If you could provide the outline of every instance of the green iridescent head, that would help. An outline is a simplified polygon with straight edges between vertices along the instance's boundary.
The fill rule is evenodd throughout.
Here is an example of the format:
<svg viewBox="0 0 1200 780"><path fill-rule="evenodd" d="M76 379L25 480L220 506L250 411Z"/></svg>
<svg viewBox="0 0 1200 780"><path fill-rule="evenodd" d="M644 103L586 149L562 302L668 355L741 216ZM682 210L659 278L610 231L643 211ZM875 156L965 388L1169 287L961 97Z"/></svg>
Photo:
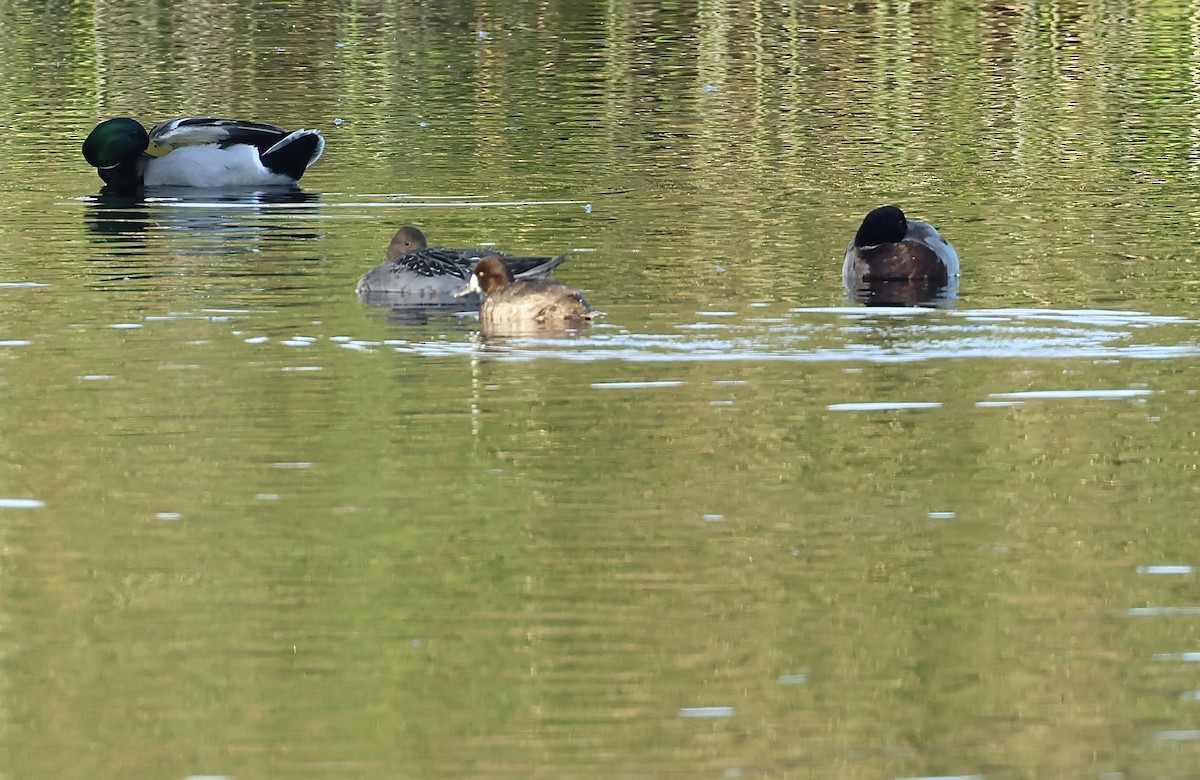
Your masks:
<svg viewBox="0 0 1200 780"><path fill-rule="evenodd" d="M84 141L82 149L86 161L95 168L109 168L135 159L145 151L149 144L149 135L143 126L133 118L121 117L104 121L97 125Z"/></svg>

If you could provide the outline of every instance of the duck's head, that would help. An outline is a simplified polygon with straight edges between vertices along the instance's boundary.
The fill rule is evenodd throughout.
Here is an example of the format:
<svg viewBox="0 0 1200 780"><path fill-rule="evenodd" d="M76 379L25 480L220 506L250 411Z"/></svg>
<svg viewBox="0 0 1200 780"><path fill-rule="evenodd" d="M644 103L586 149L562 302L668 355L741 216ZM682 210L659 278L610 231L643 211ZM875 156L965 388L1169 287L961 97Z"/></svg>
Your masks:
<svg viewBox="0 0 1200 780"><path fill-rule="evenodd" d="M905 215L899 207L892 205L887 205L873 210L867 214L856 234L853 245L860 247L866 247L902 241L908 232L908 225Z"/></svg>
<svg viewBox="0 0 1200 780"><path fill-rule="evenodd" d="M86 161L95 168L106 169L137 159L150 145L149 135L144 127L134 119L126 117L119 117L101 122L91 132L83 143L82 150Z"/></svg>
<svg viewBox="0 0 1200 780"><path fill-rule="evenodd" d="M469 278L467 285L457 295L464 296L473 292L485 295L489 295L500 287L513 281L512 275L499 256L492 254L483 257L476 266Z"/></svg>
<svg viewBox="0 0 1200 780"><path fill-rule="evenodd" d="M420 230L413 226L402 226L395 234L388 245L386 257L389 261L405 253L427 247L426 238Z"/></svg>

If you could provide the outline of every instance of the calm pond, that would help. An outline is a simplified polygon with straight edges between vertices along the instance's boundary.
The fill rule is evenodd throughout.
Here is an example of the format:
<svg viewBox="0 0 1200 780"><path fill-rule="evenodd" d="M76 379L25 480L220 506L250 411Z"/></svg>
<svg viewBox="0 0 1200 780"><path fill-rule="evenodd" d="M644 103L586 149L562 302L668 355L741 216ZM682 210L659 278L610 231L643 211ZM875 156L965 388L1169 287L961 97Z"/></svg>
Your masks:
<svg viewBox="0 0 1200 780"><path fill-rule="evenodd" d="M1200 409L1197 235L1200 216L1200 2L806 2L525 2L11 1L0 2L0 88L7 114L0 150L0 779L91 778L1194 778L1200 763ZM128 114L150 124L175 116L229 116L322 130L329 146L293 198L166 193L106 198L79 145L98 120ZM435 244L574 256L555 273L605 314L584 332L502 340L481 337L474 313L394 311L358 300L353 288L401 224L418 224ZM888 202L937 225L963 258L957 297L924 307L863 307L842 290L841 258L865 212Z"/></svg>

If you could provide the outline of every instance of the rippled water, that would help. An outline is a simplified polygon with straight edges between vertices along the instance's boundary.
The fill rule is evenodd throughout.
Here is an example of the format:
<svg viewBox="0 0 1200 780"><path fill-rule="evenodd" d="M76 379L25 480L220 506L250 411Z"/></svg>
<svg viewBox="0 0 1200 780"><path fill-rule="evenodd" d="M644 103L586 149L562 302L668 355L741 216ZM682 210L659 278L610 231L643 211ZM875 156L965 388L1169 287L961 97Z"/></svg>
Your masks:
<svg viewBox="0 0 1200 780"><path fill-rule="evenodd" d="M0 88L11 110L0 144L0 387L0 778L141 777L1191 777L1200 763L1200 605L1195 597L1200 325L1195 316L1197 6L1189 2L1049 4L855 3L651 4L620 3L10 4L0 8ZM242 116L323 130L330 145L296 195L155 191L143 199L103 195L78 146L96 120L120 113L152 121L181 114ZM392 310L357 300L353 285L401 223L419 224L435 244L574 254L557 275L605 313L592 328L564 336L485 339L472 312ZM841 287L841 255L865 211L888 201L938 225L963 257L956 294L927 307L860 306Z"/></svg>

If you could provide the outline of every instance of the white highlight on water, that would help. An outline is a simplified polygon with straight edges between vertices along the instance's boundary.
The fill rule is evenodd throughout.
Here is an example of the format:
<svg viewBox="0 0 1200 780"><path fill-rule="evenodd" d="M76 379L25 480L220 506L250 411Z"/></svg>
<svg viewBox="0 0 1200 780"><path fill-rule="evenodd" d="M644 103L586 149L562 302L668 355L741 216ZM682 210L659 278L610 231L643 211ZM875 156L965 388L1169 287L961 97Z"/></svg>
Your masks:
<svg viewBox="0 0 1200 780"><path fill-rule="evenodd" d="M1194 567L1187 565L1152 565L1150 566L1141 566L1136 569L1138 573L1154 575L1184 575L1194 573Z"/></svg>
<svg viewBox="0 0 1200 780"><path fill-rule="evenodd" d="M735 708L731 706L711 706L709 707L699 707L681 708L678 714L682 717L691 718L719 718L730 717L734 714Z"/></svg>
<svg viewBox="0 0 1200 780"><path fill-rule="evenodd" d="M1131 616L1178 616L1183 615L1187 616L1200 615L1200 607L1190 606L1192 607L1152 607L1130 608L1125 613Z"/></svg>
<svg viewBox="0 0 1200 780"><path fill-rule="evenodd" d="M0 498L0 508L23 509L41 508L45 505L44 501L26 498Z"/></svg>
<svg viewBox="0 0 1200 780"><path fill-rule="evenodd" d="M857 403L846 403L832 404L827 406L828 411L877 411L942 408L942 403L938 402L859 402Z"/></svg>
<svg viewBox="0 0 1200 780"><path fill-rule="evenodd" d="M989 394L989 398L1016 399L1078 399L1087 398L1107 400L1129 398L1152 395L1155 391L1142 389L1114 389L1108 390L1096 389L1094 390L1056 390L1026 391L1006 393L995 393Z"/></svg>
<svg viewBox="0 0 1200 780"><path fill-rule="evenodd" d="M666 380L662 381L639 381L617 382L609 382L591 383L592 389L642 389L665 388L684 386L685 382L672 380Z"/></svg>

